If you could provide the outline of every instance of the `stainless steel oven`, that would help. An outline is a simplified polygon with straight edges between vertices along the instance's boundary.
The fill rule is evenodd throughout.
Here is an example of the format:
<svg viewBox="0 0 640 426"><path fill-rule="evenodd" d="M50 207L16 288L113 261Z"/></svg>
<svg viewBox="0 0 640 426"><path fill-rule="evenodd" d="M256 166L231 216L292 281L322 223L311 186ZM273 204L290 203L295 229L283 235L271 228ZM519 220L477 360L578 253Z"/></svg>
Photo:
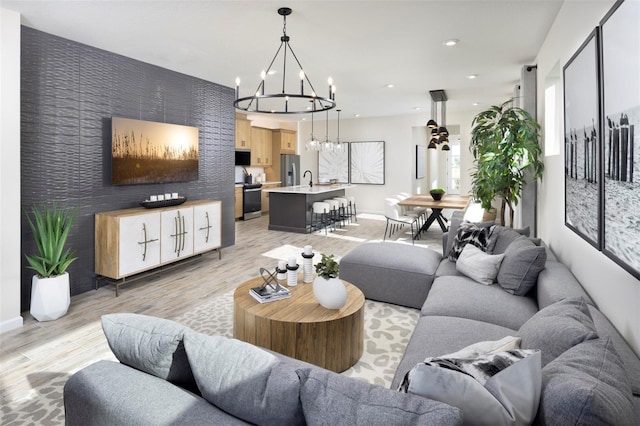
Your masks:
<svg viewBox="0 0 640 426"><path fill-rule="evenodd" d="M245 183L243 187L243 220L247 220L260 217L261 215L261 191L262 184L258 183L254 184L249 184Z"/></svg>

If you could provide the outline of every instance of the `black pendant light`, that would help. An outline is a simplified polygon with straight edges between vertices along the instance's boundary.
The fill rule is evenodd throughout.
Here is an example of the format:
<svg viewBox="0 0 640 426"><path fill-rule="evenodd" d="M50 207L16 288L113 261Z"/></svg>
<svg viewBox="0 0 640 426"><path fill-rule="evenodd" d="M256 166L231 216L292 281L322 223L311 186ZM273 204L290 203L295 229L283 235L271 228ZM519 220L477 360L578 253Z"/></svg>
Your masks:
<svg viewBox="0 0 640 426"><path fill-rule="evenodd" d="M440 144L443 151L449 151L448 139L449 133L446 127L446 105L447 97L444 90L435 90L430 92L432 103L431 112L432 118L427 123L426 127L431 129L430 136L430 141L428 145L428 149L436 149ZM437 109L436 104L441 103L441 115L440 117L442 126L439 126L436 120Z"/></svg>

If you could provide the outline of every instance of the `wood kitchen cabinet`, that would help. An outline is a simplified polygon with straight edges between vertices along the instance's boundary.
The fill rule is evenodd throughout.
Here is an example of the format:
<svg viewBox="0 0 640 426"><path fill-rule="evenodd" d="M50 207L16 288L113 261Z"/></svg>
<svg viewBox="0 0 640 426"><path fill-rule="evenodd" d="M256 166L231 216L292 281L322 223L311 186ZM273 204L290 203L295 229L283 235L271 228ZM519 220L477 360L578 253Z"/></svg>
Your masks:
<svg viewBox="0 0 640 426"><path fill-rule="evenodd" d="M297 145L297 137L295 131L281 129L273 131L273 147L280 146L280 153L285 154L295 154Z"/></svg>
<svg viewBox="0 0 640 426"><path fill-rule="evenodd" d="M153 209L136 208L96 213L95 218L95 271L97 275L117 280L198 254L221 248L221 202L203 200L189 202L176 206Z"/></svg>
<svg viewBox="0 0 640 426"><path fill-rule="evenodd" d="M272 131L268 129L256 127L251 127L251 165L262 167L272 165Z"/></svg>
<svg viewBox="0 0 640 426"><path fill-rule="evenodd" d="M251 128L250 121L243 118L243 116L236 115L235 134L235 148L247 150L251 148Z"/></svg>
<svg viewBox="0 0 640 426"><path fill-rule="evenodd" d="M269 192L262 191L261 196L261 210L263 214L269 211ZM280 184L276 183L263 183L262 186L263 191L265 189L276 188L280 187Z"/></svg>

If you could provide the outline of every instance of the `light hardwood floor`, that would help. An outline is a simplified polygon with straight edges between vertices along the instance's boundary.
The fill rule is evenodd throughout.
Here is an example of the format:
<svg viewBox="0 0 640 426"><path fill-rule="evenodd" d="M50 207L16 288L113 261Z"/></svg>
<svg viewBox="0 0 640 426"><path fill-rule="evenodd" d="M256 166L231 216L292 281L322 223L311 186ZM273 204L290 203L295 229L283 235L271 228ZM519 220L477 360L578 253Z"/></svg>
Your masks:
<svg viewBox="0 0 640 426"><path fill-rule="evenodd" d="M53 379L65 380L74 372L100 359L114 359L108 347L100 326L100 315L118 312L130 312L173 319L185 313L196 304L216 297L234 288L244 281L257 275L260 267L272 269L277 265L277 259L266 257L264 253L284 245L290 245L301 248L310 244L315 252L332 253L339 258L363 242L382 239L386 221L383 216L359 214L358 222L327 236L323 234L294 234L267 230L268 216L248 221L236 221L236 245L222 249L222 259L214 252L203 256L195 262L122 286L116 299L114 285L109 285L72 297L69 312L63 317L53 322L36 322L27 311L23 313L24 327L0 335L0 401L3 416L12 409L36 409L38 399ZM441 232L438 226L434 226L415 243L441 251ZM410 243L407 234L397 233L393 239Z"/></svg>

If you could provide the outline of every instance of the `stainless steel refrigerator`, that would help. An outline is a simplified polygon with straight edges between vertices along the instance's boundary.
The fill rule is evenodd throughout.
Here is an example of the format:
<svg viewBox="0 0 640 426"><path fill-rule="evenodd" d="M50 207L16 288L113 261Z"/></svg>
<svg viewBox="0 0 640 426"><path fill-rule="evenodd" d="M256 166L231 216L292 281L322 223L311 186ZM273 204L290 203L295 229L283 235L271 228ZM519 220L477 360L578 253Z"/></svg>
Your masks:
<svg viewBox="0 0 640 426"><path fill-rule="evenodd" d="M281 154L280 162L281 166L281 171L280 175L281 179L281 186L293 186L300 185L300 156L291 154Z"/></svg>

